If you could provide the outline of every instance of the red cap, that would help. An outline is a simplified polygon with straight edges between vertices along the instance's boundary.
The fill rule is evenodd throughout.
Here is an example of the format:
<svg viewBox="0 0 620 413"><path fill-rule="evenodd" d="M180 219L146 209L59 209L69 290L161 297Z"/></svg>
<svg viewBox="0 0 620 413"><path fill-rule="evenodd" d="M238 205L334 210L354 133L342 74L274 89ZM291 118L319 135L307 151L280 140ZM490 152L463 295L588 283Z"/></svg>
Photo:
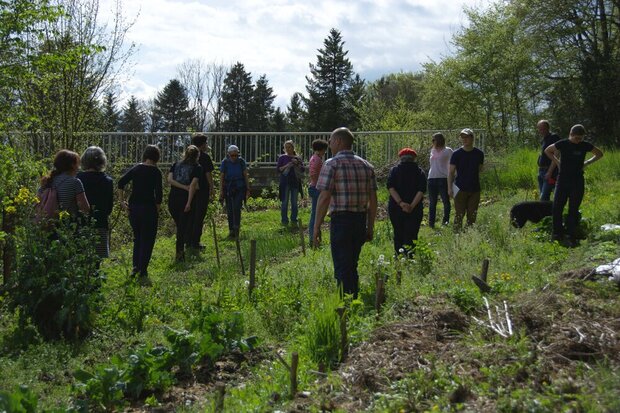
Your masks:
<svg viewBox="0 0 620 413"><path fill-rule="evenodd" d="M400 150L398 154L399 156L400 157L408 155L410 156L417 157L417 155L416 151L410 148L404 148Z"/></svg>

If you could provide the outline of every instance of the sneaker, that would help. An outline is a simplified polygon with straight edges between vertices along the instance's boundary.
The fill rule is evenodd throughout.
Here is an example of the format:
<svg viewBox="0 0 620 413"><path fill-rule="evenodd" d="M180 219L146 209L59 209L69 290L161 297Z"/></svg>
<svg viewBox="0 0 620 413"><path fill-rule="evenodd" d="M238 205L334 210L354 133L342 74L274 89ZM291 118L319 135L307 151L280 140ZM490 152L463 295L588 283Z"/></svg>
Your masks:
<svg viewBox="0 0 620 413"><path fill-rule="evenodd" d="M138 278L138 281L139 285L143 286L148 287L152 286L152 283L149 277L144 275Z"/></svg>

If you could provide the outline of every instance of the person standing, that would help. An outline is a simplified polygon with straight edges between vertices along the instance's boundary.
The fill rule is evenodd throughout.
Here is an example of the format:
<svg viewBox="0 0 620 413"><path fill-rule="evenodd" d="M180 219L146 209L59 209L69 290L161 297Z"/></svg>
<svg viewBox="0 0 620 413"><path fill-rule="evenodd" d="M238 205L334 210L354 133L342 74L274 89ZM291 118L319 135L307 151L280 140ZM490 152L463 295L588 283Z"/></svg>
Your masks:
<svg viewBox="0 0 620 413"><path fill-rule="evenodd" d="M96 249L97 253L100 258L105 258L109 257L109 217L113 208L113 179L104 172L107 164L107 159L103 150L97 146L90 146L83 154L81 158L81 163L83 171L77 174L77 178L81 181L84 187L85 193L90 205L90 216L93 218L98 238Z"/></svg>
<svg viewBox="0 0 620 413"><path fill-rule="evenodd" d="M193 234L192 221L193 213L192 209L195 208L194 198L197 191L200 177L203 173L198 161L200 153L199 149L193 145L189 145L186 150L182 161L173 164L168 174L167 180L171 187L168 203L169 211L175 222L176 226L176 261L184 261L185 257L185 245L189 244Z"/></svg>
<svg viewBox="0 0 620 413"><path fill-rule="evenodd" d="M290 200L291 208L291 217L290 221L293 225L297 225L298 211L298 195L302 188L301 181L304 170L303 161L297 154L294 148L293 140L289 140L284 143L284 153L278 157L277 166L278 173L280 177L279 182L279 197L281 201L281 221L282 225L288 225L289 221L288 214L288 205Z"/></svg>
<svg viewBox="0 0 620 413"><path fill-rule="evenodd" d="M450 159L450 165L448 177L448 192L450 197L454 199L455 215L454 224L454 231L459 232L462 228L462 222L466 213L467 216L467 225L470 226L475 223L480 199L480 184L479 175L482 169L484 161L484 152L474 146L474 134L471 129L465 128L460 133L460 138L463 145L453 153Z"/></svg>
<svg viewBox="0 0 620 413"><path fill-rule="evenodd" d="M309 163L309 185L308 192L311 198L311 213L308 227L309 233L310 245L313 245L313 234L317 203L320 192L316 188L317 181L323 164L323 157L327 150L329 144L326 141L319 139L312 141L313 154L311 157Z"/></svg>
<svg viewBox="0 0 620 413"><path fill-rule="evenodd" d="M145 149L142 156L142 163L135 166L125 173L118 181L118 187L121 191L121 206L129 211L129 218L133 233L133 264L132 277L139 274L141 284L150 286L151 282L148 277L148 266L150 262L158 228L158 217L163 197L162 184L162 175L157 165L160 158L160 149L154 145L148 145ZM132 189L128 204L126 203L124 189L131 182Z"/></svg>
<svg viewBox="0 0 620 413"><path fill-rule="evenodd" d="M198 134L192 137L192 144L197 147L200 151L198 162L202 169L202 173L199 179L199 188L195 195L195 205L193 209L192 228L192 234L190 238L190 247L199 250L203 250L206 248L200 242L203 230L203 224L208 208L209 202L213 199L214 193L214 187L212 175L214 168L212 160L208 153L207 136L203 134Z"/></svg>
<svg viewBox="0 0 620 413"><path fill-rule="evenodd" d="M335 276L341 294L351 294L357 299L359 288L358 260L364 241L372 241L377 209L377 186L374 168L369 162L354 154L352 147L354 136L348 128L342 127L332 131L329 141L329 146L334 156L324 163L317 182L316 189L321 191L318 199L313 234L314 247L319 247L321 236L320 227L329 208L331 218L330 230L331 250Z"/></svg>
<svg viewBox="0 0 620 413"><path fill-rule="evenodd" d="M390 194L388 205L388 213L393 229L394 246L396 255L406 252L408 256L412 255L418 235L423 216L423 198L427 185L427 178L416 162L417 153L412 148L404 148L399 151L400 162L390 170L387 182L387 187Z"/></svg>
<svg viewBox="0 0 620 413"><path fill-rule="evenodd" d="M579 208L583 199L585 186L583 171L584 167L596 162L603 156L603 152L589 142L583 141L587 130L580 124L575 124L570 131L569 138L561 140L548 146L543 153L559 168L558 180L556 184L553 205L553 228L552 241L563 241L565 233L568 237L568 246L573 247L577 246L576 230L579 218ZM564 230L562 216L564 208L568 201L568 212L566 232ZM587 152L592 152L594 156L587 160L585 159Z"/></svg>
<svg viewBox="0 0 620 413"><path fill-rule="evenodd" d="M248 198L250 193L249 176L246 163L244 159L240 157L239 148L235 145L230 145L227 151L229 155L221 161L220 170L220 202L226 201L226 205L229 231L228 239L233 239L239 236L242 203Z"/></svg>
<svg viewBox="0 0 620 413"><path fill-rule="evenodd" d="M542 138L541 145L541 152L538 158L538 177L537 175L540 198L541 201L549 201L551 193L555 185L555 181L557 178L557 170L556 166L545 153L547 147L559 141L560 139L558 135L550 132L550 123L546 120L540 120L537 124L537 130Z"/></svg>
<svg viewBox="0 0 620 413"><path fill-rule="evenodd" d="M448 178L450 162L453 151L450 147L445 147L445 136L441 133L435 133L432 138L432 147L430 155L430 167L428 175L429 216L429 226L434 229L436 218L436 209L438 197L441 198L443 205L443 214L442 225L449 225L450 210L451 212L450 198L448 194Z"/></svg>

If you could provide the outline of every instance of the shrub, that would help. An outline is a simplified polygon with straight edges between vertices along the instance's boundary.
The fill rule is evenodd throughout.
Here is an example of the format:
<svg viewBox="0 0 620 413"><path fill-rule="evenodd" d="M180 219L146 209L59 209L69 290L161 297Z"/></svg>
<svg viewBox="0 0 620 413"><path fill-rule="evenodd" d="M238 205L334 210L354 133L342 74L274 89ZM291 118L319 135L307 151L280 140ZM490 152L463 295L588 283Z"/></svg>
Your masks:
<svg viewBox="0 0 620 413"><path fill-rule="evenodd" d="M63 337L70 339L82 338L91 331L95 311L101 299L100 287L104 278L97 268L99 260L95 251L95 232L89 227L78 228L68 220L60 220L53 234L34 225L22 228L18 236L18 249L17 268L8 288L8 303L11 310L19 309L20 323L22 327L32 322L44 339L56 339Z"/></svg>

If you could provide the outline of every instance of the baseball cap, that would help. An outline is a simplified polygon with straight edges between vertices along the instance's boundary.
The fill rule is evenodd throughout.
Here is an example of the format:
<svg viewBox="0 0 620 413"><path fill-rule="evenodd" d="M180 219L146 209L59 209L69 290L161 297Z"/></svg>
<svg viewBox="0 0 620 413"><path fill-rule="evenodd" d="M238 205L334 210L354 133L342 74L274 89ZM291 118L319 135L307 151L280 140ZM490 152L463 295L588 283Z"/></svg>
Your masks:
<svg viewBox="0 0 620 413"><path fill-rule="evenodd" d="M470 128L466 128L462 130L461 129L460 135L464 135L463 134L470 136L470 137L474 137L474 133Z"/></svg>

